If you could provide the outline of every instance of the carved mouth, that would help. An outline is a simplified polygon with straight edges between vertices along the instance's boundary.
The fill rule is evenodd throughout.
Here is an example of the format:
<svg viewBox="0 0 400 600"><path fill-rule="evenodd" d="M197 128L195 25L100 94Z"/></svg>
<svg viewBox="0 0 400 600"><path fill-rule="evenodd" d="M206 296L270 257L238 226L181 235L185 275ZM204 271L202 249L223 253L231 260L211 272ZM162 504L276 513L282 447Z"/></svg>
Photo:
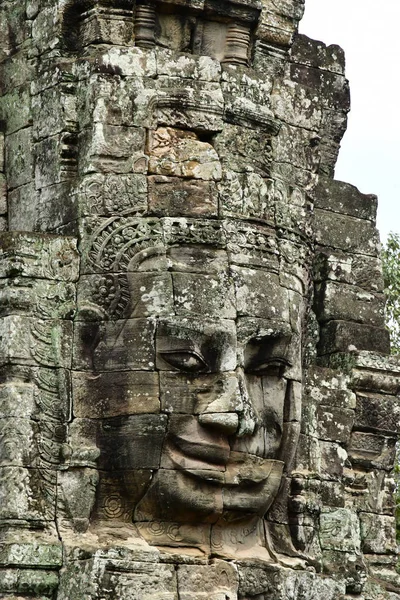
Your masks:
<svg viewBox="0 0 400 600"><path fill-rule="evenodd" d="M174 435L169 441L165 449L167 455L170 462L169 466L177 469L192 477L206 482L224 486L224 488L237 489L256 487L265 483L272 475L280 478L283 470L283 462L273 459L268 459L249 454L231 451L229 447L209 444L202 445L197 442L190 442Z"/></svg>
<svg viewBox="0 0 400 600"><path fill-rule="evenodd" d="M193 458L196 464L192 466L196 469L197 463L202 463L206 469L208 464L210 469L225 470L225 466L229 460L230 452L229 442L221 437L217 442L213 443L208 440L203 443L200 440L192 441L179 436L172 435L169 440L170 444L170 458L177 466L184 467L184 462L189 462Z"/></svg>

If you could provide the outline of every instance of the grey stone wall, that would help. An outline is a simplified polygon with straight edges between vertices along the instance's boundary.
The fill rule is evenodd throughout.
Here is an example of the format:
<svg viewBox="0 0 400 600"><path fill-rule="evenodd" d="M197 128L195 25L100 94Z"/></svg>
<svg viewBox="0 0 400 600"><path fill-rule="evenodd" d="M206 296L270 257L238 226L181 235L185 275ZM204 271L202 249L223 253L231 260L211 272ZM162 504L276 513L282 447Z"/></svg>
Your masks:
<svg viewBox="0 0 400 600"><path fill-rule="evenodd" d="M2 0L0 16L0 597L12 600L33 598L59 600L400 600L392 474L399 423L399 360L389 355L376 218L376 198L334 178L334 169L350 105L342 51L296 33L304 7L303 0L175 0L135 2L128 0Z"/></svg>

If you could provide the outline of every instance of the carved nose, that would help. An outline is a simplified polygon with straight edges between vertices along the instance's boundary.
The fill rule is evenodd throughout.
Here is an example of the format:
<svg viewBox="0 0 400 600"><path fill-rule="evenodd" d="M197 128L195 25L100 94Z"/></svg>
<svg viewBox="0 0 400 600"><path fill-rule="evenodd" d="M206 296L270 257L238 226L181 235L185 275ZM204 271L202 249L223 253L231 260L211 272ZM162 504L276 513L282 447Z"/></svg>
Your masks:
<svg viewBox="0 0 400 600"><path fill-rule="evenodd" d="M243 397L243 387L241 379L241 373L237 372L227 374L223 382L223 387L217 391L215 397L199 415L199 421L203 426L217 430L225 435L232 435L237 433L240 429L240 415L242 415L244 410Z"/></svg>
<svg viewBox="0 0 400 600"><path fill-rule="evenodd" d="M199 421L202 425L213 428L227 435L231 435L235 433L238 429L239 423L239 416L235 413L225 412L227 413L204 413L199 416Z"/></svg>

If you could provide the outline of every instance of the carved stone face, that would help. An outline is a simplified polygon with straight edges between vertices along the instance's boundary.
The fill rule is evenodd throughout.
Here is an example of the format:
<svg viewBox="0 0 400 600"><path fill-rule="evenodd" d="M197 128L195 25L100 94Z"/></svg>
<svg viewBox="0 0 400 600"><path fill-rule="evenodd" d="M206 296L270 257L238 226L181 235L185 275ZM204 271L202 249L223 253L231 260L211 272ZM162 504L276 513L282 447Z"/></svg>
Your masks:
<svg viewBox="0 0 400 600"><path fill-rule="evenodd" d="M278 275L261 266L239 264L238 256L230 255L227 250L198 246L172 246L156 260L145 259L135 271L127 274L130 301L128 319L105 324L100 328L93 352L93 370L108 383L111 409L104 411L98 435L101 474L99 511L101 518L115 516L142 522L214 523L227 514L264 516L278 492L287 456L285 441L300 400L300 344L299 325L302 307L299 295L282 286ZM117 513L107 510L113 497Z"/></svg>

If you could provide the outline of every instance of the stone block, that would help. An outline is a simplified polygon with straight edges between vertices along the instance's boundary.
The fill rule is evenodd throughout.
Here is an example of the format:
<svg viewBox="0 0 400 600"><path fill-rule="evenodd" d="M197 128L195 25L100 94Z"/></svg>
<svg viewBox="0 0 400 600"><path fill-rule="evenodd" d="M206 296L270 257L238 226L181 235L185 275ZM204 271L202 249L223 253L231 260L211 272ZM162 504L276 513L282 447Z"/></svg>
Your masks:
<svg viewBox="0 0 400 600"><path fill-rule="evenodd" d="M396 435L400 427L400 402L398 397L378 394L366 393L358 393L355 415L355 426L363 431L367 431L390 435Z"/></svg>
<svg viewBox="0 0 400 600"><path fill-rule="evenodd" d="M100 8L96 8L90 14L83 18L80 27L80 43L83 47L95 44L110 44L120 46L129 46L133 36L132 10L114 10L110 9L106 11Z"/></svg>
<svg viewBox="0 0 400 600"><path fill-rule="evenodd" d="M82 159L80 163L80 170L85 174L95 171L102 173L127 174L132 172L137 173L147 173L147 158L144 153L145 147L145 132L144 128L109 125L94 123L91 127L86 129L80 135L80 147Z"/></svg>
<svg viewBox="0 0 400 600"><path fill-rule="evenodd" d="M98 459L100 451L96 444L96 441L99 424L98 420L92 419L82 419L75 417L70 423L68 427L68 444L62 451L62 456L66 464L73 468L77 468L77 480L81 477L85 478L85 473L80 473L80 469L91 468L98 469Z"/></svg>
<svg viewBox="0 0 400 600"><path fill-rule="evenodd" d="M45 473L38 469L34 468L27 468L15 466L0 467L0 519L5 520L19 520L40 522L53 520L55 515L55 488L49 481L49 472Z"/></svg>
<svg viewBox="0 0 400 600"><path fill-rule="evenodd" d="M27 232L12 231L2 234L0 252L0 277L25 277L52 280L77 282L79 272L79 255L76 248L76 241L69 237Z"/></svg>
<svg viewBox="0 0 400 600"><path fill-rule="evenodd" d="M237 311L239 316L249 316L267 319L271 319L283 322L289 322L289 298L287 290L280 285L278 276L265 270L262 270L233 266L231 271L235 286L237 302Z"/></svg>
<svg viewBox="0 0 400 600"><path fill-rule="evenodd" d="M275 218L275 206L274 183L271 179L264 178L256 173L239 173L232 170L223 169L222 180L217 184L219 203L219 212L221 217L232 217L241 218L254 217L262 219L273 225Z"/></svg>
<svg viewBox="0 0 400 600"><path fill-rule="evenodd" d="M106 472L100 471L100 480L96 490L96 496L95 517L104 520L118 522L118 521L131 522L133 518L133 513L134 509L146 492L150 485L152 478L154 472L150 469L137 469L130 470Z"/></svg>
<svg viewBox="0 0 400 600"><path fill-rule="evenodd" d="M224 99L219 83L188 80L184 80L180 78L158 77L158 95L157 108L154 116L158 122L170 127L193 131L217 132L224 129L223 121Z"/></svg>
<svg viewBox="0 0 400 600"><path fill-rule="evenodd" d="M320 355L337 352L351 352L357 350L361 351L366 350L388 354L390 349L389 334L388 330L364 324L357 324L347 321L330 321L322 328L318 351Z"/></svg>
<svg viewBox="0 0 400 600"><path fill-rule="evenodd" d="M25 315L36 316L47 319L70 319L74 312L76 304L75 296L76 296L75 284L65 282L23 278L14 280L6 279L0 279L0 317L21 314Z"/></svg>
<svg viewBox="0 0 400 600"><path fill-rule="evenodd" d="M11 90L0 98L0 110L6 125L6 129L5 133L8 135L16 132L31 125L32 125L32 120L31 97L29 87L26 83L22 86Z"/></svg>
<svg viewBox="0 0 400 600"><path fill-rule="evenodd" d="M222 514L223 507L222 492L220 486L211 483L204 478L188 476L176 469L164 469L160 468L157 472L147 493L136 508L135 515L135 521L149 521L154 520L154 515L158 515L158 520L200 526L200 534L202 524L215 523Z"/></svg>
<svg viewBox="0 0 400 600"><path fill-rule="evenodd" d="M75 192L72 187L72 182L68 168L62 178L66 180L45 187L40 190L40 195L37 201L36 211L33 229L45 232L61 232L64 225L66 230L70 229L72 234L75 234L73 222L78 218L79 212ZM61 165L63 170L65 168Z"/></svg>
<svg viewBox="0 0 400 600"><path fill-rule="evenodd" d="M18 316L11 315L0 319L0 365L13 364L70 368L72 349L72 324L66 321L56 320L41 320L32 317Z"/></svg>
<svg viewBox="0 0 400 600"><path fill-rule="evenodd" d="M77 164L78 144L77 134L73 133L64 132L44 139L38 142L34 146L35 162L35 183L36 189L41 189L52 185L71 180L76 175L77 169Z"/></svg>
<svg viewBox="0 0 400 600"><path fill-rule="evenodd" d="M86 216L90 215L107 216L126 214L145 215L147 211L147 181L145 175L140 174L112 175L114 174L105 175L97 173L86 176L82 178L77 192L77 209L80 215Z"/></svg>
<svg viewBox="0 0 400 600"><path fill-rule="evenodd" d="M390 470L394 467L396 438L383 436L378 434L359 432L355 431L352 434L348 452L350 461L356 466L369 470L376 468Z"/></svg>
<svg viewBox="0 0 400 600"><path fill-rule="evenodd" d="M9 418L28 418L33 415L36 409L35 388L30 382L10 381L8 382L0 383L0 419Z"/></svg>
<svg viewBox="0 0 400 600"><path fill-rule="evenodd" d="M167 417L163 415L148 415L120 416L103 420L98 431L97 443L101 451L99 462L99 468L106 471L113 470L120 471L136 469L158 469L160 465L161 453L167 426Z"/></svg>
<svg viewBox="0 0 400 600"><path fill-rule="evenodd" d="M34 162L33 149L32 128L28 127L11 134L6 137L5 146L6 176L9 189L13 189L31 182L34 178Z"/></svg>
<svg viewBox="0 0 400 600"><path fill-rule="evenodd" d="M226 251L221 249L197 246L175 246L167 248L166 254L170 270L174 272L199 273L204 274L214 274L228 271L228 257Z"/></svg>
<svg viewBox="0 0 400 600"><path fill-rule="evenodd" d="M155 360L155 321L148 319L128 319L101 323L91 322L76 322L74 329L74 348L73 369L98 372L111 371L154 370Z"/></svg>
<svg viewBox="0 0 400 600"><path fill-rule="evenodd" d="M321 125L322 116L321 105L321 99L316 90L303 85L294 87L288 86L285 80L280 86L278 83L277 93L272 94L271 103L277 117L295 127L307 127L317 132Z"/></svg>
<svg viewBox="0 0 400 600"><path fill-rule="evenodd" d="M0 564L2 568L11 566L21 569L56 569L62 566L62 547L60 542L54 534L54 529L51 525L43 532L27 530L14 525L14 527L4 527L0 549Z"/></svg>
<svg viewBox="0 0 400 600"><path fill-rule="evenodd" d="M247 173L254 172L263 177L269 177L272 158L271 135L261 131L258 136L254 137L252 130L238 125L230 124L226 124L220 133L215 136L213 144L224 169L237 173Z"/></svg>
<svg viewBox="0 0 400 600"><path fill-rule="evenodd" d="M272 147L275 159L278 162L289 163L306 170L315 173L317 170L320 158L316 142L316 138L319 143L318 135L315 132L284 124L281 129L278 136L272 139Z"/></svg>
<svg viewBox="0 0 400 600"><path fill-rule="evenodd" d="M135 600L141 596L149 600L178 600L177 586L176 581L176 573L173 565L159 564L155 567L150 564L137 563L133 568L124 572L120 572L116 569L105 571L101 585L103 589L110 589L115 599L124 597L128 600Z"/></svg>
<svg viewBox="0 0 400 600"><path fill-rule="evenodd" d="M73 411L76 417L94 419L143 413L158 413L160 409L158 372L124 371L92 374L81 372L72 372L72 381Z"/></svg>
<svg viewBox="0 0 400 600"><path fill-rule="evenodd" d="M324 177L320 177L318 186L313 193L316 208L354 217L361 219L365 219L375 223L377 206L377 196L370 194L363 194L355 187L350 184Z"/></svg>
<svg viewBox="0 0 400 600"><path fill-rule="evenodd" d="M97 470L83 467L78 468L72 468L60 472L57 481L57 520L60 528L70 528L82 534L86 531L89 525L89 520L95 501L96 491L99 481L99 474ZM81 494L84 488L86 494Z"/></svg>
<svg viewBox="0 0 400 600"><path fill-rule="evenodd" d="M361 553L347 552L332 550L325 550L322 557L323 563L323 572L328 575L334 576L339 574L343 576L343 579L346 586L346 592L352 595L361 594L364 588L368 575L368 570L367 565Z"/></svg>
<svg viewBox="0 0 400 600"><path fill-rule="evenodd" d="M352 505L354 509L359 511L378 514L393 514L394 504L395 499L394 492L395 482L386 471L375 469L369 471L359 470L353 468L344 470L345 483L350 496L348 500L349 506Z"/></svg>
<svg viewBox="0 0 400 600"><path fill-rule="evenodd" d="M151 174L202 180L207 181L221 179L221 167L218 155L211 144L199 140L194 132L170 128L160 128L150 134L147 150L149 157L149 173Z"/></svg>
<svg viewBox="0 0 400 600"><path fill-rule="evenodd" d="M130 318L137 318L151 316L166 316L174 314L174 305L173 298L174 294L173 287L173 277L168 273L161 274L155 273L128 273L127 277L131 300L130 307Z"/></svg>
<svg viewBox="0 0 400 600"><path fill-rule="evenodd" d="M145 219L132 216L122 217L92 217L81 220L80 227L82 261L81 274L99 273L103 274L111 272L117 273L138 270L160 270L153 267L146 268L142 263L149 259L157 258L161 253L164 243L164 237L168 228L162 221L154 217ZM141 252L147 248L149 252Z"/></svg>
<svg viewBox="0 0 400 600"><path fill-rule="evenodd" d="M324 250L317 255L314 267L314 280L317 282L328 280L353 285L366 291L375 292L382 292L384 285L382 274L381 259L369 256L353 254L345 254L344 252Z"/></svg>
<svg viewBox="0 0 400 600"><path fill-rule="evenodd" d="M196 180L190 179L185 180L175 177L153 176L149 178L149 212L158 216L216 217L218 213L218 200L215 185L209 181Z"/></svg>
<svg viewBox="0 0 400 600"><path fill-rule="evenodd" d="M227 273L222 272L215 275L209 275L185 273L172 273L174 296L174 303L177 315L188 315L197 314L207 318L234 319L236 316L236 303L234 287L232 282Z"/></svg>
<svg viewBox="0 0 400 600"><path fill-rule="evenodd" d="M356 405L356 396L349 388L349 379L346 375L335 370L314 366L308 370L307 377L307 394L313 403L345 409L354 409Z"/></svg>
<svg viewBox="0 0 400 600"><path fill-rule="evenodd" d="M231 373L207 374L203 374L199 376L195 374L163 371L160 374L161 406L163 411L173 414L179 413L193 415L206 411L209 405L213 404L215 412L223 412L226 410L233 412L240 409L239 399L235 393L238 383L236 375ZM225 405L228 400L228 407Z"/></svg>
<svg viewBox="0 0 400 600"><path fill-rule="evenodd" d="M343 50L338 45L334 44L328 46L322 42L310 39L305 35L300 34L296 36L292 49L293 57L294 61L324 70L344 75L345 59Z"/></svg>
<svg viewBox="0 0 400 600"><path fill-rule="evenodd" d="M354 411L352 410L342 409L329 406L318 406L316 413L316 435L321 439L328 441L347 443L350 437L354 422Z"/></svg>
<svg viewBox="0 0 400 600"><path fill-rule="evenodd" d="M318 475L325 480L336 481L340 480L343 475L343 469L347 459L348 455L345 449L337 443L318 440L310 436L300 434L298 449L296 460L296 470L308 472Z"/></svg>
<svg viewBox="0 0 400 600"><path fill-rule="evenodd" d="M9 191L7 195L8 213L9 227L10 231L31 231L36 228L38 213L38 207L40 196L40 191L36 190L34 181Z"/></svg>
<svg viewBox="0 0 400 600"><path fill-rule="evenodd" d="M219 82L221 77L221 66L219 62L207 56L184 55L178 56L174 53L156 48L157 60L157 72L159 76L178 77L184 72L186 78L201 81Z"/></svg>
<svg viewBox="0 0 400 600"><path fill-rule="evenodd" d="M59 579L58 573L56 571L40 569L23 569L19 570L13 569L0 569L0 589L5 600L24 600L30 597L25 593L34 593L37 600L48 600L57 590Z"/></svg>
<svg viewBox="0 0 400 600"><path fill-rule="evenodd" d="M69 88L65 86L56 86L43 90L39 94L32 96L33 130L33 134L35 141L50 137L65 131L74 131L78 128L77 101L74 86L72 83Z"/></svg>
<svg viewBox="0 0 400 600"><path fill-rule="evenodd" d="M143 77L154 78L157 74L156 56L154 51L144 51L138 47L126 49L126 48L111 47L104 50L99 58L98 66L92 68L96 72L103 67L107 73L117 72L121 77L137 79Z"/></svg>
<svg viewBox="0 0 400 600"><path fill-rule="evenodd" d="M157 357L156 368L161 371L171 371L171 368L194 373L212 372L216 373L233 372L237 367L237 339L235 323L233 320L219 319L210 319L193 316L187 317L178 316L170 319L160 319L158 324L156 345Z"/></svg>
<svg viewBox="0 0 400 600"><path fill-rule="evenodd" d="M107 73L95 72L89 77L86 89L78 88L79 99L82 104L82 109L80 117L80 125L82 129L90 126L94 123L104 124L118 126L131 126L136 123L131 122L135 111L135 98L141 86L138 79L113 76L111 72Z"/></svg>
<svg viewBox="0 0 400 600"><path fill-rule="evenodd" d="M360 523L357 514L345 508L341 508L331 512L323 512L320 516L320 538L322 549L327 550L336 550L344 552L360 553Z"/></svg>
<svg viewBox="0 0 400 600"><path fill-rule="evenodd" d="M38 452L36 444L36 439L38 432L38 424L26 418L7 417L0 420L0 467L30 467L37 463L38 456Z"/></svg>
<svg viewBox="0 0 400 600"><path fill-rule="evenodd" d="M210 566L194 565L180 565L177 572L179 596L181 600L237 600L238 573L232 564L224 561L214 559Z"/></svg>
<svg viewBox="0 0 400 600"><path fill-rule="evenodd" d="M373 393L384 394L397 395L399 392L400 383L398 375L382 371L358 368L353 368L352 377L355 389L368 390Z"/></svg>
<svg viewBox="0 0 400 600"><path fill-rule="evenodd" d="M335 282L326 282L315 286L315 294L314 307L318 320L322 322L333 320L350 321L355 321L377 327L383 327L385 322L384 315L385 298L383 294L372 293L357 287Z"/></svg>
<svg viewBox="0 0 400 600"><path fill-rule="evenodd" d="M314 89L320 94L322 107L326 108L340 110L346 113L350 110L350 94L348 82L343 75L321 70L303 64L293 63L290 66L290 80L296 84Z"/></svg>
<svg viewBox="0 0 400 600"><path fill-rule="evenodd" d="M317 244L326 247L330 247L351 253L361 254L376 257L379 255L379 237L377 231L374 226L370 221L336 213L323 209L315 208L315 239Z"/></svg>
<svg viewBox="0 0 400 600"><path fill-rule="evenodd" d="M77 297L78 310L82 314L91 310L101 312L105 315L109 315L123 305L125 314L132 318L137 318L162 315L166 316L174 314L172 276L168 273L152 273L140 272L138 273L124 273L113 276L89 275L82 275L78 286Z"/></svg>
<svg viewBox="0 0 400 600"><path fill-rule="evenodd" d="M362 545L363 552L367 554L395 554L397 550L396 538L395 534L396 528L395 517L379 515L372 513L368 513L360 512L360 518Z"/></svg>

